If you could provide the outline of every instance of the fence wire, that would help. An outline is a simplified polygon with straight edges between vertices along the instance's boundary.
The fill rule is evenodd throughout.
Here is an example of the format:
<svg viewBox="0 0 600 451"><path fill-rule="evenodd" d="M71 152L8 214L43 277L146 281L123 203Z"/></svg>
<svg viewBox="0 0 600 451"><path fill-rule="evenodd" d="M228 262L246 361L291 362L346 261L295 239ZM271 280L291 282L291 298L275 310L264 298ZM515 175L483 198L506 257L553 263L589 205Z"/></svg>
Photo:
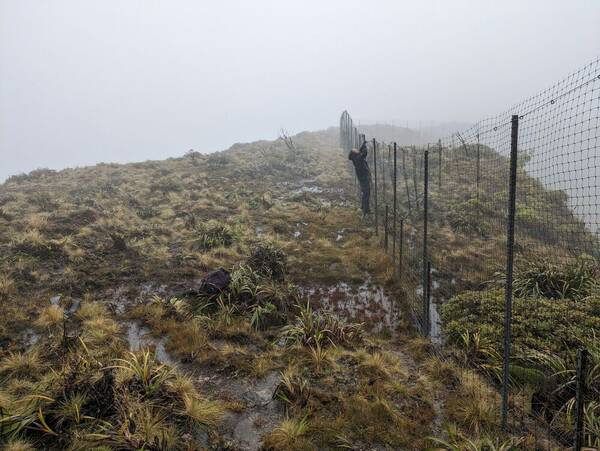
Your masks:
<svg viewBox="0 0 600 451"><path fill-rule="evenodd" d="M456 360L452 347L462 348L463 363L485 377L496 390L480 393L493 405L506 430L533 435L532 449L551 449L553 443L570 446L581 431L580 446L600 447L600 336L600 295L598 289L600 242L600 59L596 59L547 89L497 115L479 121L469 128L420 147L381 142L375 137L368 137L372 180L373 223L393 261L418 329L440 344L444 354ZM364 139L346 111L340 119L340 143L346 153L360 145ZM511 146L516 138L514 219L510 214ZM588 348L588 370L577 379L577 350ZM507 245L510 225L514 223L514 246ZM506 284L506 277L514 263L514 282ZM578 419L583 422L582 431L575 430ZM578 382L584 382L582 393L577 392ZM499 395L504 389L507 397L503 403ZM510 351L508 360L502 358L505 349Z"/></svg>

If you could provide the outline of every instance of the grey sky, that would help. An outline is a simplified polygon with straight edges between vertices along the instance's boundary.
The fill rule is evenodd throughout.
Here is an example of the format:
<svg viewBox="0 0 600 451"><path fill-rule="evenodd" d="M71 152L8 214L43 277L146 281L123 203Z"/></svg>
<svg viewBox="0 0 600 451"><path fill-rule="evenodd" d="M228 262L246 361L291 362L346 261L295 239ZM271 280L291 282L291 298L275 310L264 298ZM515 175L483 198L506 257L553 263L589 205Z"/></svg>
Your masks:
<svg viewBox="0 0 600 451"><path fill-rule="evenodd" d="M191 148L204 152L224 149L234 142L275 137L282 126L293 132L336 125L340 112L346 107L356 119L372 120L406 120L471 121L500 111L543 88L600 54L600 0L522 1L451 1L255 0L249 1L51 0L0 0L0 181L8 175L41 167L57 168L107 161L131 161L179 156Z"/></svg>

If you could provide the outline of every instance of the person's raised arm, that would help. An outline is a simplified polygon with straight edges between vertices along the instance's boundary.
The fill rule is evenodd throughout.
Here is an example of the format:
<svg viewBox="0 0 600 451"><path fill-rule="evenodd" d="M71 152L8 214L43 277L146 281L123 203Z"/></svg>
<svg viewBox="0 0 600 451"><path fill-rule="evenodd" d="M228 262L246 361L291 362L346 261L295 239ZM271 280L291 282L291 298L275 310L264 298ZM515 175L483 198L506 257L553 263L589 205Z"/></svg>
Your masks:
<svg viewBox="0 0 600 451"><path fill-rule="evenodd" d="M360 153L362 157L366 159L366 158L368 154L368 148L366 140L362 145L360 149Z"/></svg>

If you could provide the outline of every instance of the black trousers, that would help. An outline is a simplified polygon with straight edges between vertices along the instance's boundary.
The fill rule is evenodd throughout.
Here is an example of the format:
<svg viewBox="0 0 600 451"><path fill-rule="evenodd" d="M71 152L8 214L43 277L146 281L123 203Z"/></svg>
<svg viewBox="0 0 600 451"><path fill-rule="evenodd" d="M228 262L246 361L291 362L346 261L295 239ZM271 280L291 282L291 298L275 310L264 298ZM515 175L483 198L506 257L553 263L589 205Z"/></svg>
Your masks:
<svg viewBox="0 0 600 451"><path fill-rule="evenodd" d="M370 198L370 181L367 177L366 179L359 179L362 194L361 203L361 208L364 215L369 214L370 212L370 208L369 204Z"/></svg>

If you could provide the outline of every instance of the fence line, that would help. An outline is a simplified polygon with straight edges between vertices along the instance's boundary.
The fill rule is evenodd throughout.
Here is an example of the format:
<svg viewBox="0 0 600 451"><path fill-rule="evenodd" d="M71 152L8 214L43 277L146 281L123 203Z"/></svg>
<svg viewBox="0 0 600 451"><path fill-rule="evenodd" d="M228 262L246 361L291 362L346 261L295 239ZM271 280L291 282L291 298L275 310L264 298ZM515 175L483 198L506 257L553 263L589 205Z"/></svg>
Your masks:
<svg viewBox="0 0 600 451"><path fill-rule="evenodd" d="M600 329L600 296L598 288L600 243L600 59L595 60L548 88L494 117L483 119L466 129L419 148L371 140L375 232L383 214L386 252L388 232L388 189L392 189L392 262L420 330L429 337L437 326L430 321L442 304L446 348L454 344L468 345L470 334L486 342L488 355L471 355L469 365L488 375L501 391L500 420L504 429L515 430L545 420L545 426L557 441L576 446L600 446L600 376L576 385L576 349L593 346L596 361L587 367L600 368L600 348L593 329ZM340 120L341 147L347 152L364 141L346 110ZM539 372L541 381L523 380L525 372ZM562 376L549 362L549 355L564 366ZM527 390L536 390L529 397L522 394ZM586 386L586 395L582 395L579 388Z"/></svg>

